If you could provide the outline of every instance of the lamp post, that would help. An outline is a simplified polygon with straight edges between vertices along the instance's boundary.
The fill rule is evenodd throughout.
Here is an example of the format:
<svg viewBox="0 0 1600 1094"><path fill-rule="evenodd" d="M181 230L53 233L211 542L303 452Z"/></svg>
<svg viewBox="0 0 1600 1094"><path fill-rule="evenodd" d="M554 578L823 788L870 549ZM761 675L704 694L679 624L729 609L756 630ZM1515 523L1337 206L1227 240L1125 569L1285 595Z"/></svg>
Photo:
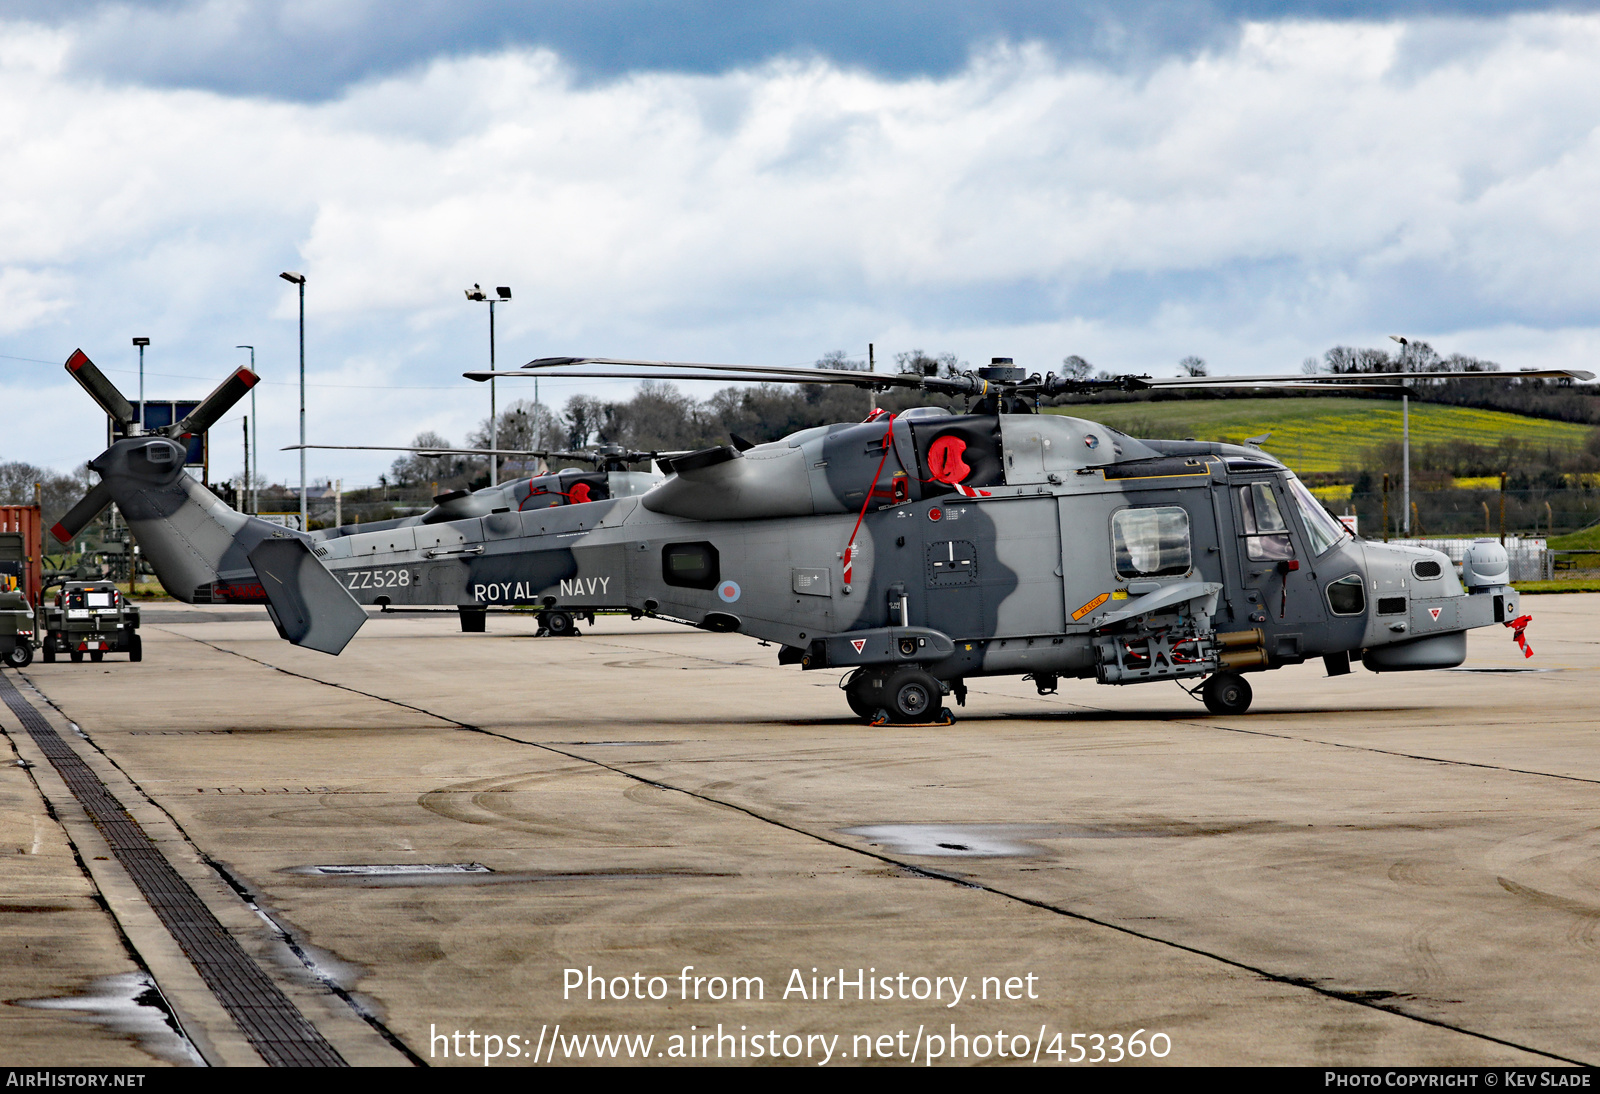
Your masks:
<svg viewBox="0 0 1600 1094"><path fill-rule="evenodd" d="M139 350L139 404L138 423L139 433L143 432L145 423L144 366L144 350L150 343L150 339L146 337L132 337L132 344Z"/></svg>
<svg viewBox="0 0 1600 1094"><path fill-rule="evenodd" d="M255 385L251 387L251 447L254 454L255 467L250 466L248 460L245 470L249 494L248 506L253 515L259 516L259 509L257 489L257 480L259 457L259 419L256 407L256 398ZM235 347L250 350L250 372L255 373L254 345L240 345Z"/></svg>
<svg viewBox="0 0 1600 1094"><path fill-rule="evenodd" d="M291 270L280 273L281 278L297 285L299 290L299 424L300 456L300 510L302 531L309 531L308 511L306 487L305 376L305 275Z"/></svg>
<svg viewBox="0 0 1600 1094"><path fill-rule="evenodd" d="M1409 431L1408 394L1402 394L1403 458L1402 480L1403 484L1402 511L1403 530L1406 536L1410 536L1411 528L1409 489ZM1391 335L1390 338L1400 344L1400 372L1407 372L1408 359L1407 352L1409 343L1406 337Z"/></svg>
<svg viewBox="0 0 1600 1094"><path fill-rule="evenodd" d="M509 287L501 286L496 288L496 297L490 297L476 282L471 289L464 291L468 301L487 302L489 306L490 364L490 372L495 369L495 347L494 314L495 304L509 302L512 294ZM492 376L490 382L491 409L490 420L490 450L498 450L497 437L497 418L495 380ZM497 485L498 479L498 455L490 454L490 486Z"/></svg>

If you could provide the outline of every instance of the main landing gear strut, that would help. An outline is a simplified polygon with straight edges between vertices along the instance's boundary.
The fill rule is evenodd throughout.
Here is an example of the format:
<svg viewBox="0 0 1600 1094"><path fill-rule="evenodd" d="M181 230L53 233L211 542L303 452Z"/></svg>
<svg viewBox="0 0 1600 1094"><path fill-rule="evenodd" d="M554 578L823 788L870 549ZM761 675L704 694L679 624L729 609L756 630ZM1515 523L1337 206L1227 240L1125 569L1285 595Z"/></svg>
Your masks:
<svg viewBox="0 0 1600 1094"><path fill-rule="evenodd" d="M899 724L949 724L954 718L942 704L945 688L938 679L916 665L902 665L885 669L865 668L856 670L844 685L847 702L858 716L872 723L885 722Z"/></svg>
<svg viewBox="0 0 1600 1094"><path fill-rule="evenodd" d="M1249 709L1253 696L1251 686L1243 676L1234 672L1223 672L1212 676L1202 685L1201 692L1206 706L1212 713L1222 715L1241 715Z"/></svg>

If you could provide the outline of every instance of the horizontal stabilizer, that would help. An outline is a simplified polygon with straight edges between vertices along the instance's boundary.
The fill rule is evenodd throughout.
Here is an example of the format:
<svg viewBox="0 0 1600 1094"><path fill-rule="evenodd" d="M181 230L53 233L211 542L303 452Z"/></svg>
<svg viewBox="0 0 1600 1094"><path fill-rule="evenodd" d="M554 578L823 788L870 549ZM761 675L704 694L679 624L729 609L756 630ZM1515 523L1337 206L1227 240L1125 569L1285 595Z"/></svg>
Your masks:
<svg viewBox="0 0 1600 1094"><path fill-rule="evenodd" d="M367 619L365 611L351 596L341 583L317 560L302 540L291 538L270 538L262 542L247 555L267 595L269 613L281 636L292 643L334 655L338 655Z"/></svg>

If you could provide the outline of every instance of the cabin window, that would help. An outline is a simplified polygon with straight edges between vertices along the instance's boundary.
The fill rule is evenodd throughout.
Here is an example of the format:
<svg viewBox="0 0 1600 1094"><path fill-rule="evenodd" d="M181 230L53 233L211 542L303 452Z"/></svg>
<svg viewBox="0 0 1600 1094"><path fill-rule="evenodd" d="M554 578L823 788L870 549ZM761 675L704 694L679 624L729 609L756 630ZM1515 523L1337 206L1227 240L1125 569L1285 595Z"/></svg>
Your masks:
<svg viewBox="0 0 1600 1094"><path fill-rule="evenodd" d="M1236 494L1245 530L1248 558L1253 561L1267 561L1294 558L1293 545L1270 482L1259 481L1236 487Z"/></svg>
<svg viewBox="0 0 1600 1094"><path fill-rule="evenodd" d="M1125 579L1187 573L1191 567L1191 549L1189 519L1186 511L1180 507L1126 508L1113 514L1112 527L1116 574Z"/></svg>
<svg viewBox="0 0 1600 1094"><path fill-rule="evenodd" d="M662 549L663 579L669 586L705 589L713 589L721 579L718 550L708 542L690 543L668 544Z"/></svg>
<svg viewBox="0 0 1600 1094"><path fill-rule="evenodd" d="M1350 574L1326 586L1330 608L1335 615L1357 615L1365 610L1364 584L1360 574Z"/></svg>

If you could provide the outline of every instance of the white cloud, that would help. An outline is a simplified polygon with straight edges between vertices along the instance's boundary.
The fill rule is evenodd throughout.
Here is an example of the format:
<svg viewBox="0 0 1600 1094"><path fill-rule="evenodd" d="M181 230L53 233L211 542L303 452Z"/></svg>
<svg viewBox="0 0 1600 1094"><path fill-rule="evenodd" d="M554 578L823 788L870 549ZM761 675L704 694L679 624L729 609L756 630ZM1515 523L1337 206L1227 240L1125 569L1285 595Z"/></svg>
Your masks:
<svg viewBox="0 0 1600 1094"><path fill-rule="evenodd" d="M1461 352L1518 354L1509 364L1563 363L1600 330L1600 17L1544 13L1489 21L1254 24L1231 47L1128 74L1056 59L1040 47L995 51L948 79L888 80L818 62L783 62L717 77L651 74L580 86L550 52L515 51L449 60L356 88L336 102L310 105L106 84L63 74L71 33L0 24L0 335L12 356L64 358L74 345L125 367L129 334L152 336L151 358L172 374L216 376L252 341L275 380L293 373L296 301L277 270L305 270L313 380L446 389L366 394L329 387L313 398L312 439L397 443L430 426L458 438L486 407L484 390L451 377L484 361L484 315L457 294L473 281L514 286L515 303L499 311L502 363L559 351L793 363L836 347L952 349L973 362L1001 353L1043 370L1075 351L1105 367L1150 370L1194 352L1230 369L1287 369L1336 341L1375 341L1396 328ZM65 436L43 412L0 455L66 466L95 452L95 423ZM292 398L262 406L279 441L292 439ZM379 463L325 472L376 475Z"/></svg>

